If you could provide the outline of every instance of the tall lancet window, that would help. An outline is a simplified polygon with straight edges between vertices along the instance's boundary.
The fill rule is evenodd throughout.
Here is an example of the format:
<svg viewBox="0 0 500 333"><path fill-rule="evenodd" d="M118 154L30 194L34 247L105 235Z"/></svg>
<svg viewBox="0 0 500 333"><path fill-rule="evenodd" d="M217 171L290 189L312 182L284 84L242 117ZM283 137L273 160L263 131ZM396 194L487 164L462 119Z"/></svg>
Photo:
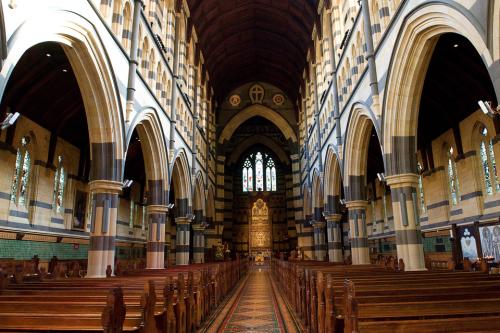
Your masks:
<svg viewBox="0 0 500 333"><path fill-rule="evenodd" d="M269 157L266 164L266 190L269 191L276 191L276 168L273 159Z"/></svg>
<svg viewBox="0 0 500 333"><path fill-rule="evenodd" d="M20 146L17 150L15 170L11 188L11 201L18 205L26 206L30 176L31 176L31 167L32 167L30 151L29 152L30 141L30 137L22 137Z"/></svg>
<svg viewBox="0 0 500 333"><path fill-rule="evenodd" d="M264 184L263 165L263 157L262 155L259 151L256 155L255 163L256 175L255 180L256 178L256 190L259 191L263 191L264 189Z"/></svg>
<svg viewBox="0 0 500 333"><path fill-rule="evenodd" d="M496 166L493 144L491 139L488 134L488 131L486 127L481 127L480 132L481 136L479 145L481 164L483 171L485 187L487 194L491 195L495 192L500 192L500 184L498 180Z"/></svg>
<svg viewBox="0 0 500 333"><path fill-rule="evenodd" d="M422 174L423 170L422 166L418 161L417 165L418 177L419 175L418 182L418 191L420 207L420 213L422 214L426 212L426 208L423 183L423 178Z"/></svg>
<svg viewBox="0 0 500 333"><path fill-rule="evenodd" d="M57 213L61 213L64 208L63 203L64 197L64 193L66 178L65 170L63 164L63 160L62 156L58 156L58 163L57 168L55 173L54 182L53 207Z"/></svg>
<svg viewBox="0 0 500 333"><path fill-rule="evenodd" d="M249 158L247 158L244 163L243 168L242 174L243 180L243 191L245 192L249 191L253 191L253 176L252 178L253 173L252 169L252 165Z"/></svg>
<svg viewBox="0 0 500 333"><path fill-rule="evenodd" d="M454 158L453 153L454 152L453 147L449 147L447 153L448 163L447 167L450 197L452 205L457 205L459 200L459 185L457 172L456 163Z"/></svg>

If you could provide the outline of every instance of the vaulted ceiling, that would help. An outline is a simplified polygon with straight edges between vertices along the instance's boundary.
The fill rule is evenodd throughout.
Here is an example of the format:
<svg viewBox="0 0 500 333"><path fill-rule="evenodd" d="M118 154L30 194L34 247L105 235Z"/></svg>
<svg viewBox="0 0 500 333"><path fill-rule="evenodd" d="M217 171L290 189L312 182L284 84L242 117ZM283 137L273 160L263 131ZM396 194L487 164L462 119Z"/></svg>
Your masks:
<svg viewBox="0 0 500 333"><path fill-rule="evenodd" d="M292 101L296 100L306 62L307 51L311 44L311 34L316 15L316 0L188 0L191 13L190 22L195 27L199 38L199 42L215 92L215 96L219 101L227 95L229 91L246 82L255 81L263 81L271 83L282 89Z"/></svg>

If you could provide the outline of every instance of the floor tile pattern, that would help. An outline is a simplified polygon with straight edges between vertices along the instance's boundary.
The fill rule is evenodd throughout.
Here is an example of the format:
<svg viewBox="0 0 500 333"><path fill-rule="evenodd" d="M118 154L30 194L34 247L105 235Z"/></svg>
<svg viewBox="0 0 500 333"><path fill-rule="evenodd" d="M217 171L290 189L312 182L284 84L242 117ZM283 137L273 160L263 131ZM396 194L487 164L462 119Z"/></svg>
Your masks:
<svg viewBox="0 0 500 333"><path fill-rule="evenodd" d="M267 269L253 269L249 276L237 302L233 306L232 312L230 312L219 332L228 333L238 332L265 333L278 333L285 332L278 308L276 302L272 285Z"/></svg>

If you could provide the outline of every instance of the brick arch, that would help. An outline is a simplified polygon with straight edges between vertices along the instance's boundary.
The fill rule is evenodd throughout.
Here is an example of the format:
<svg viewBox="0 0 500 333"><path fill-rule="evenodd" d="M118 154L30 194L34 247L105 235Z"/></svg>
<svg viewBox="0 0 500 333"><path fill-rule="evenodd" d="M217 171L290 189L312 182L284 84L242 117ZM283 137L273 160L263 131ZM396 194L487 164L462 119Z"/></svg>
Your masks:
<svg viewBox="0 0 500 333"><path fill-rule="evenodd" d="M480 24L456 7L446 4L435 3L419 7L410 13L405 19L392 55L387 86L384 95L382 122L383 126L383 144L385 151L389 154L386 171L388 175L410 173L416 173L414 163L408 163L416 151L416 139L420 98L426 74L426 70L432 57L432 51L438 36L447 33L454 33L462 35L469 40L481 57L493 80L497 97L500 96L500 78L492 72L494 67L492 58L488 49L482 38Z"/></svg>

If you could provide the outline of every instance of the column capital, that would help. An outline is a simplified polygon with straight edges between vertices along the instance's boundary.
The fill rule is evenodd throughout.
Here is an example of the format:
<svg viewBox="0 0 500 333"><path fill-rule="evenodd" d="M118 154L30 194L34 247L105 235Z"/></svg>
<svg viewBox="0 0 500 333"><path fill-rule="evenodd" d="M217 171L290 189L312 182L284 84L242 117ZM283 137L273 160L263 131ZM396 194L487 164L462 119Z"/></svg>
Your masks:
<svg viewBox="0 0 500 333"><path fill-rule="evenodd" d="M346 202L346 207L349 209L365 209L368 204L368 201L364 200L352 200L354 201L350 201Z"/></svg>
<svg viewBox="0 0 500 333"><path fill-rule="evenodd" d="M174 219L177 224L190 224L191 222L191 220L186 217L178 217Z"/></svg>
<svg viewBox="0 0 500 333"><path fill-rule="evenodd" d="M163 205L147 205L146 208L146 210L148 214L152 214L159 213L159 214L164 213L168 213L168 209L167 206Z"/></svg>
<svg viewBox="0 0 500 333"><path fill-rule="evenodd" d="M121 193L123 188L123 184L122 182L107 180L94 180L89 182L89 188L91 192L102 193L108 193L117 194Z"/></svg>
<svg viewBox="0 0 500 333"><path fill-rule="evenodd" d="M194 231L203 231L205 230L205 226L204 226L201 224L193 224L192 227Z"/></svg>
<svg viewBox="0 0 500 333"><path fill-rule="evenodd" d="M209 235L216 235L216 229L204 229L203 232L204 230L204 234Z"/></svg>
<svg viewBox="0 0 500 333"><path fill-rule="evenodd" d="M325 214L325 218L327 221L328 222L340 222L342 215L340 214Z"/></svg>
<svg viewBox="0 0 500 333"><path fill-rule="evenodd" d="M320 229L324 228L326 226L326 222L322 221L312 221L312 224L315 229L317 228Z"/></svg>
<svg viewBox="0 0 500 333"><path fill-rule="evenodd" d="M385 177L387 185L391 187L408 187L410 186L415 187L415 185L419 183L418 182L419 175L418 175L414 173L403 173L405 174L400 174L387 176Z"/></svg>

